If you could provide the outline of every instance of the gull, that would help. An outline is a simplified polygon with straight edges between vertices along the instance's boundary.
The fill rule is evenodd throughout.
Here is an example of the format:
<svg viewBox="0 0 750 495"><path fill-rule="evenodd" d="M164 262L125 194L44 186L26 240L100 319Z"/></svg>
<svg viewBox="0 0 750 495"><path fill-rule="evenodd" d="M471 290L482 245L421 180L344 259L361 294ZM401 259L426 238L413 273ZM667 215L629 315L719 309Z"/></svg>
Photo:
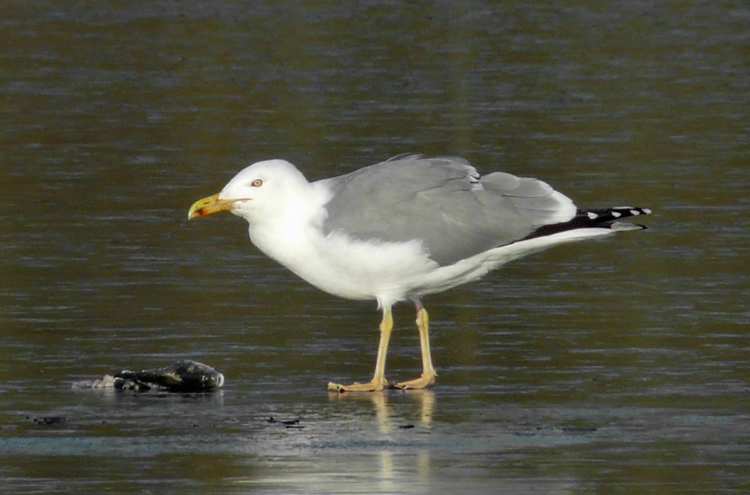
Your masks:
<svg viewBox="0 0 750 495"><path fill-rule="evenodd" d="M374 375L369 382L348 384L328 383L331 392L372 392L387 388L420 389L433 384L437 375L430 355L428 314L420 299L475 280L506 263L558 244L604 236L620 231L646 229L620 219L652 213L649 209L625 206L591 210L577 209L572 200L541 180L497 172L481 176L467 160L458 157L406 154L336 177L311 182L292 164L279 158L255 163L242 170L218 193L194 202L188 213L189 220L226 210L248 221L250 241L264 253L312 285L338 297L355 300L375 300L382 311L379 345ZM392 305L408 299L415 304L422 359L422 374L413 380L390 383L385 378L386 353L393 326Z"/></svg>

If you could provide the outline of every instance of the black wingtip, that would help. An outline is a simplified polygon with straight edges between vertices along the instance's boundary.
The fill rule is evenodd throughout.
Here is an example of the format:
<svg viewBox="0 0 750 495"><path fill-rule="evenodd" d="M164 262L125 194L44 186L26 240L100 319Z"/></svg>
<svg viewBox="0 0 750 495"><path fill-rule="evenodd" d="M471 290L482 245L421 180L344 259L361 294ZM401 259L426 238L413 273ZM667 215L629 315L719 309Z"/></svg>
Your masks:
<svg viewBox="0 0 750 495"><path fill-rule="evenodd" d="M593 228L608 228L616 231L637 230L648 230L646 226L619 221L625 218L651 214L652 210L647 208L624 206L593 210L578 210L574 218L566 222L555 224L542 226L526 237L528 239L547 236L566 231L578 229Z"/></svg>
<svg viewBox="0 0 750 495"><path fill-rule="evenodd" d="M626 218L652 214L652 210L648 208L624 206L621 207L616 207L599 210L583 211L579 210L576 216L582 215L591 221L591 225L582 225L583 228L589 227L610 228L614 230L647 230L646 226L639 224L635 224L619 221Z"/></svg>

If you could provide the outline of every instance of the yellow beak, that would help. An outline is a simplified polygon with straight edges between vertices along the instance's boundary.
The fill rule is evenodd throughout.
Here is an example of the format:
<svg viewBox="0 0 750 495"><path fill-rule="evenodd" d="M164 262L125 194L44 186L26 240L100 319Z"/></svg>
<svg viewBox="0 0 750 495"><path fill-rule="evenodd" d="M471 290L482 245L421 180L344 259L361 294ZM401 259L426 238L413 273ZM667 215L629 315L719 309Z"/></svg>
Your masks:
<svg viewBox="0 0 750 495"><path fill-rule="evenodd" d="M214 213L231 210L233 203L237 200L229 200L219 199L219 193L196 201L189 209L188 220L198 217L204 217Z"/></svg>

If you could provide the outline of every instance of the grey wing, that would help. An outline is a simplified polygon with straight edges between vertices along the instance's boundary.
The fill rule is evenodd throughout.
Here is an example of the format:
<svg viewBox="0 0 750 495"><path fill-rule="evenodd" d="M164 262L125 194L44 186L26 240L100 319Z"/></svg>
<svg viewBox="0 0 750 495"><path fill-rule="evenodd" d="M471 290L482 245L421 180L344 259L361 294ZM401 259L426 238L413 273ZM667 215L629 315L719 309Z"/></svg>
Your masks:
<svg viewBox="0 0 750 495"><path fill-rule="evenodd" d="M466 160L454 157L425 158L418 155L405 155L338 177L326 180L325 185L332 191L332 198L325 206L329 215L322 226L325 232L339 231L361 240L377 240L389 242L404 242L419 239L432 258L441 265L451 264L484 251L522 239L541 226L568 220L574 216L576 210L571 201L541 181L516 177L506 173L494 173L482 178Z"/></svg>

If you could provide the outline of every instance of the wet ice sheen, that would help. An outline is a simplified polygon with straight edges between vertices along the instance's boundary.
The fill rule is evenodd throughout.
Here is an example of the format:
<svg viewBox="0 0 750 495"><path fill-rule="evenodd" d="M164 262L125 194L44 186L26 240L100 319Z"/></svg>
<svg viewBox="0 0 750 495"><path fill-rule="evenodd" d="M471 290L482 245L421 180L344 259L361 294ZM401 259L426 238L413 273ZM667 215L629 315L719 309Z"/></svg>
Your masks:
<svg viewBox="0 0 750 495"><path fill-rule="evenodd" d="M750 78L745 70L746 9L727 10L719 3L647 6L626 2L603 9L593 1L563 8L539 3L437 6L362 3L332 6L131 2L96 7L61 2L0 5L4 37L1 134L4 220L0 223L0 374L0 493L489 493L737 493L748 484L747 328L746 260L748 256L747 136ZM477 168L543 178L584 206L611 200L651 206L655 213L643 235L564 247L510 265L477 283L430 298L433 356L440 381L427 392L330 397L323 387L329 380L348 381L371 373L378 314L373 305L339 301L309 287L251 249L237 219L228 217L202 226L200 239L186 226L183 209L213 181L218 188L244 164L281 155L309 173L311 180L347 172L401 152L465 155ZM132 394L71 390L71 383L121 369L149 369L180 359L195 359L220 369L227 379L221 392L209 394ZM410 376L419 368L412 308L397 306L387 376ZM268 422L269 417L300 421L298 429Z"/></svg>

